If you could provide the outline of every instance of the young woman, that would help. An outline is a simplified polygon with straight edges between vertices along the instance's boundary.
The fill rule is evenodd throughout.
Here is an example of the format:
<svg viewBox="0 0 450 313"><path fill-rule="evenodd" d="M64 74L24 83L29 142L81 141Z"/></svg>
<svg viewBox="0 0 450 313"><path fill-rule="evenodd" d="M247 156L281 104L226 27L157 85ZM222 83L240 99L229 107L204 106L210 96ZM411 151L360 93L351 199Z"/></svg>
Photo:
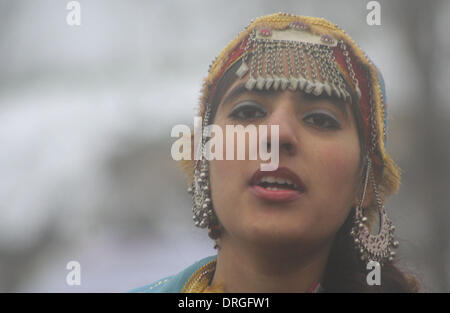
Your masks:
<svg viewBox="0 0 450 313"><path fill-rule="evenodd" d="M325 19L279 13L254 19L234 40L229 43L212 63L203 87L199 113L205 126L213 124L223 129L223 147L223 159L185 161L183 167L190 179L194 205L193 210L196 227L208 228L209 236L216 241L217 256L206 257L179 273L135 290L141 292L412 292L418 289L416 281L396 268L393 261L398 243L393 237L394 227L387 216L384 203L387 196L396 192L400 183L400 171L385 150L387 122L383 80L376 67L346 33ZM249 134L245 143L245 160L225 158L231 134L227 139L226 126L244 125L239 132L244 133L247 126L278 125L278 133L258 134L258 144L270 151L278 151L278 167L272 171L263 171L260 166L267 161L249 158ZM368 285L368 262L381 265L380 284ZM201 147L204 154L207 149L208 136L203 136ZM234 140L234 152L238 149L238 141Z"/></svg>

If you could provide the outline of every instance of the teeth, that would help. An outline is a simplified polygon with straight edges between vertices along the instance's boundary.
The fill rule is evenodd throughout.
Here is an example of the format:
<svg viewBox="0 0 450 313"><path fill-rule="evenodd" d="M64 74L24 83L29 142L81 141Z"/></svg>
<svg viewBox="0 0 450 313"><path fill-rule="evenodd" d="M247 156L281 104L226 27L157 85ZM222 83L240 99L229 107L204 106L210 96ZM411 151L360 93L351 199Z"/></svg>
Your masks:
<svg viewBox="0 0 450 313"><path fill-rule="evenodd" d="M292 184L292 182L290 180L281 178L277 177L279 178L276 178L276 182L279 184Z"/></svg>
<svg viewBox="0 0 450 313"><path fill-rule="evenodd" d="M260 179L260 183L266 182L269 183L274 183L283 184L294 185L296 188L296 185L289 179L287 179L279 177L267 176L265 176Z"/></svg>
<svg viewBox="0 0 450 313"><path fill-rule="evenodd" d="M258 184L265 183L270 183L274 184L275 183L281 185L287 185L291 187L291 188L298 189L298 186L291 181L290 179L272 176L264 176L259 180ZM274 187L270 186L267 186L266 189L271 190L280 190L281 188Z"/></svg>

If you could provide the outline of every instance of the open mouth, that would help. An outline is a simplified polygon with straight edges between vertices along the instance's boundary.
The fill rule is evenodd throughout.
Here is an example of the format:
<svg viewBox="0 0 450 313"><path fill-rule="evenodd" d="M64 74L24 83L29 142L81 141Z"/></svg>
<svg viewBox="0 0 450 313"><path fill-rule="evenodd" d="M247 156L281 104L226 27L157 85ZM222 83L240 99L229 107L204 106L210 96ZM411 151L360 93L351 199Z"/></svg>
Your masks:
<svg viewBox="0 0 450 313"><path fill-rule="evenodd" d="M250 182L250 189L253 194L264 200L272 202L285 202L294 200L300 197L305 192L305 188L300 178L292 171L286 168L278 168L277 170L270 172L256 171L253 176Z"/></svg>
<svg viewBox="0 0 450 313"><path fill-rule="evenodd" d="M270 176L264 176L266 177L262 177L260 181L255 185L257 185L265 189L274 191L279 190L295 190L300 191L299 187L294 183L288 179Z"/></svg>

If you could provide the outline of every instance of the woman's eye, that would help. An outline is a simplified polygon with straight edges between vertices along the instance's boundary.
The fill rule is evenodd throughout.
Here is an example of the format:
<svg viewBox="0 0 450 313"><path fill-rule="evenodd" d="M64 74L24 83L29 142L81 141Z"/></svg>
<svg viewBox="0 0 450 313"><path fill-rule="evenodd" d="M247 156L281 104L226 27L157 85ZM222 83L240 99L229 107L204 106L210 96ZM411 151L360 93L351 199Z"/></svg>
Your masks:
<svg viewBox="0 0 450 313"><path fill-rule="evenodd" d="M242 103L233 108L232 112L229 115L230 118L237 120L252 120L262 118L266 116L267 112L262 106L255 103L251 103L247 102L246 103Z"/></svg>
<svg viewBox="0 0 450 313"><path fill-rule="evenodd" d="M333 118L326 114L322 113L313 113L309 115L303 120L308 121L310 121L308 123L320 128L328 129L332 130L335 129L339 129L340 127L339 123Z"/></svg>

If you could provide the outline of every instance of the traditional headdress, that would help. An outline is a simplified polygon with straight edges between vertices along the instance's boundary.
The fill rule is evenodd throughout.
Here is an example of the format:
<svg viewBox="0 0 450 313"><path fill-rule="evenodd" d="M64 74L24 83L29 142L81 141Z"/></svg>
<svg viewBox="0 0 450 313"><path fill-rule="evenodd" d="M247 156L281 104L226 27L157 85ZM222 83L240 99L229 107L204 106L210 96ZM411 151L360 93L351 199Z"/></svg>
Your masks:
<svg viewBox="0 0 450 313"><path fill-rule="evenodd" d="M324 93L343 100L359 104L366 136L367 164L363 195L355 213L355 226L351 232L362 259L366 259L382 262L392 259L395 253L391 248L399 245L393 238L394 227L388 218L383 204L386 197L396 192L400 184L400 171L385 149L387 130L387 117L385 89L381 74L367 56L344 31L334 24L322 18L299 16L283 13L278 13L257 18L250 23L236 38L229 42L210 66L208 75L204 81L198 114L203 117L203 127L211 123L211 104L218 81L236 62L240 61L240 65L235 74L239 79L248 74L246 89L301 90L318 96ZM190 176L192 184L194 220L198 227L208 227L212 238L217 237L217 222L212 206L209 189L208 162L205 159L182 164ZM372 207L363 209L362 205L368 179L373 186L376 204ZM377 209L380 217L380 232L375 236L369 232ZM353 100L352 94L356 96Z"/></svg>

